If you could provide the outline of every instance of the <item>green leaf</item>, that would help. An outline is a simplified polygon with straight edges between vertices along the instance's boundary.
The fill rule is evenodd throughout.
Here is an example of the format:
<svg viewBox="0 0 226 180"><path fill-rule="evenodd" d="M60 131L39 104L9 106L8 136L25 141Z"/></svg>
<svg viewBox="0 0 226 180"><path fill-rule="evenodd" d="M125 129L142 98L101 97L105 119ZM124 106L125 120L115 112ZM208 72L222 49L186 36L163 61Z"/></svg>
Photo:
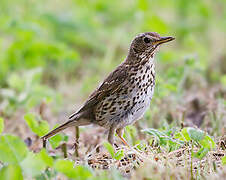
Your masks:
<svg viewBox="0 0 226 180"><path fill-rule="evenodd" d="M157 137L158 141L159 141L160 145L165 145L169 142L167 141L173 141L171 142L177 143L176 141L165 133L158 130L151 128L146 129L141 131L149 134L150 135L154 135L152 136Z"/></svg>
<svg viewBox="0 0 226 180"><path fill-rule="evenodd" d="M37 157L43 161L44 161L47 166L52 167L53 165L53 158L48 155L46 151L46 149L42 149L37 155Z"/></svg>
<svg viewBox="0 0 226 180"><path fill-rule="evenodd" d="M54 166L57 171L62 173L68 177L68 178L72 178L78 180L76 179L81 180L85 180L90 177L92 176L92 174L90 170L86 167L78 165L79 166L74 167L74 163L72 161L66 160L59 160L55 162Z"/></svg>
<svg viewBox="0 0 226 180"><path fill-rule="evenodd" d="M24 173L29 177L34 177L38 175L42 174L47 167L52 167L53 165L53 161L52 157L50 157L47 153L45 149L42 149L39 153L35 154L31 152L30 151L28 155L20 164L22 168Z"/></svg>
<svg viewBox="0 0 226 180"><path fill-rule="evenodd" d="M202 130L190 127L182 129L182 133L184 136L187 142L188 141L193 140L197 142L205 148L210 149L215 147L215 143L213 139L203 131Z"/></svg>
<svg viewBox="0 0 226 180"><path fill-rule="evenodd" d="M4 128L4 119L0 117L0 134L3 132Z"/></svg>
<svg viewBox="0 0 226 180"><path fill-rule="evenodd" d="M3 166L5 167L1 168L0 173L0 179L3 180L23 180L23 177L21 169L19 165L13 164L15 165L11 164L7 166Z"/></svg>
<svg viewBox="0 0 226 180"><path fill-rule="evenodd" d="M183 136L182 132L175 132L174 136L172 136L176 139L178 139L182 141L185 141L185 137Z"/></svg>
<svg viewBox="0 0 226 180"><path fill-rule="evenodd" d="M47 122L42 120L38 121L36 120L35 115L31 114L32 113L27 113L24 117L24 118L26 122L33 132L39 136L40 137L46 134L49 130L49 126Z"/></svg>
<svg viewBox="0 0 226 180"><path fill-rule="evenodd" d="M114 148L113 147L109 142L106 142L103 144L104 146L108 151L112 157L113 158L115 158Z"/></svg>
<svg viewBox="0 0 226 180"><path fill-rule="evenodd" d="M149 129L145 129L141 131L144 132L150 135L152 135L158 138L159 139L164 136L166 135L158 130L151 128L147 128Z"/></svg>
<svg viewBox="0 0 226 180"><path fill-rule="evenodd" d="M59 160L55 162L54 167L57 171L62 173L66 175L66 176L70 178L74 178L76 177L76 173L74 169L74 165L72 161L66 160Z"/></svg>
<svg viewBox="0 0 226 180"><path fill-rule="evenodd" d="M26 156L28 152L28 150L25 144L22 140L15 136L9 135L3 135L5 136L0 136L0 161L4 162L2 163L16 164L20 163Z"/></svg>
<svg viewBox="0 0 226 180"><path fill-rule="evenodd" d="M190 127L188 127L187 130L188 133L190 138L195 141L199 142L204 138L205 134L202 130Z"/></svg>
<svg viewBox="0 0 226 180"><path fill-rule="evenodd" d="M123 158L124 156L124 152L121 148L121 150L117 151L114 156L114 159L119 160Z"/></svg>
<svg viewBox="0 0 226 180"><path fill-rule="evenodd" d="M49 129L49 125L47 121L41 120L39 122L38 131L37 135L40 137L48 133Z"/></svg>
<svg viewBox="0 0 226 180"><path fill-rule="evenodd" d="M183 128L182 131L181 131L186 141L190 141L191 139L188 133L187 128Z"/></svg>
<svg viewBox="0 0 226 180"><path fill-rule="evenodd" d="M64 141L64 138L62 134L58 134L54 136L49 139L49 141L53 149L57 148L60 144L62 141L63 139Z"/></svg>
<svg viewBox="0 0 226 180"><path fill-rule="evenodd" d="M193 156L200 159L204 159L202 158L205 157L209 150L210 149L206 148L202 147L203 148L200 148L198 152L194 153L192 153Z"/></svg>
<svg viewBox="0 0 226 180"><path fill-rule="evenodd" d="M27 113L24 117L25 120L28 125L35 134L38 129L38 122L36 120L34 115L30 113Z"/></svg>
<svg viewBox="0 0 226 180"><path fill-rule="evenodd" d="M187 142L188 141L193 140L201 145L201 148L196 153L192 153L193 156L198 158L201 159L207 154L209 150L215 147L215 143L211 137L209 136L203 131L202 130L190 127L186 128L185 128L181 131Z"/></svg>
<svg viewBox="0 0 226 180"><path fill-rule="evenodd" d="M34 177L41 174L45 170L47 166L46 162L42 159L42 155L38 154L35 154L31 152L29 152L28 155L20 164L22 168L24 173L29 177Z"/></svg>
<svg viewBox="0 0 226 180"><path fill-rule="evenodd" d="M92 174L91 170L87 167L79 165L74 168L74 169L76 173L77 176L74 178L77 180L87 180L90 176L91 178Z"/></svg>
<svg viewBox="0 0 226 180"><path fill-rule="evenodd" d="M215 142L214 141L210 136L206 135L205 136L199 143L205 148L211 149L215 148Z"/></svg>
<svg viewBox="0 0 226 180"><path fill-rule="evenodd" d="M225 165L226 165L226 157L225 155L222 159L222 164Z"/></svg>

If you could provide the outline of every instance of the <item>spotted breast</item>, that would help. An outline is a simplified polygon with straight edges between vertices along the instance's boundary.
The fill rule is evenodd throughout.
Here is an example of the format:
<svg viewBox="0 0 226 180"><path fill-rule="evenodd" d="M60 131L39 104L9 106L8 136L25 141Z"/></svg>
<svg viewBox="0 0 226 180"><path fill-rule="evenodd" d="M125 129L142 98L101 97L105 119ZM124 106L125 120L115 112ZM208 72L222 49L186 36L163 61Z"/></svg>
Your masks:
<svg viewBox="0 0 226 180"><path fill-rule="evenodd" d="M104 98L105 99L97 104L95 113L96 115L96 121L98 125L105 127L109 127L113 123L117 124L117 128L122 128L128 125L133 123L142 117L149 106L151 99L153 95L155 83L155 73L153 60L151 57L149 60L145 60L145 59L131 67L128 71L128 77L125 81L121 89L110 95Z"/></svg>

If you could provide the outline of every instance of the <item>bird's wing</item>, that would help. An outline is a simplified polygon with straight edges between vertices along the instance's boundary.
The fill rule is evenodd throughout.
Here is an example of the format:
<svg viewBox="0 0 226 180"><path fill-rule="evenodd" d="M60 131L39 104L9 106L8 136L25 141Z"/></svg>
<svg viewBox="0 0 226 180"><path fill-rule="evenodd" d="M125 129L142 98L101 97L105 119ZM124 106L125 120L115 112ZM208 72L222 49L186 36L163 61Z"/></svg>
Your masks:
<svg viewBox="0 0 226 180"><path fill-rule="evenodd" d="M80 110L70 116L69 119L73 119L74 116L93 107L96 104L101 101L104 97L117 91L123 87L125 85L127 76L127 67L122 65L120 65L116 70L111 73L96 90L90 95L88 99L80 109Z"/></svg>

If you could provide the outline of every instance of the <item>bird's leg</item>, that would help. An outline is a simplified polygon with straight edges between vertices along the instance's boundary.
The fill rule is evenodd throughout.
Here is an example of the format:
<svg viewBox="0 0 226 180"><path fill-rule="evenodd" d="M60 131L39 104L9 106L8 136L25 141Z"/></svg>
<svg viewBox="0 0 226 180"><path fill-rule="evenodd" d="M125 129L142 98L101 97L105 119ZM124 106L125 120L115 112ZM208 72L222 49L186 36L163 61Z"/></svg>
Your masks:
<svg viewBox="0 0 226 180"><path fill-rule="evenodd" d="M109 130L108 139L109 143L113 145L114 143L114 136L115 130L116 128L114 124L112 124Z"/></svg>
<svg viewBox="0 0 226 180"><path fill-rule="evenodd" d="M124 144L125 145L129 147L130 147L128 143L126 141L122 136L123 136L123 128L120 128L116 130L116 132L117 134Z"/></svg>

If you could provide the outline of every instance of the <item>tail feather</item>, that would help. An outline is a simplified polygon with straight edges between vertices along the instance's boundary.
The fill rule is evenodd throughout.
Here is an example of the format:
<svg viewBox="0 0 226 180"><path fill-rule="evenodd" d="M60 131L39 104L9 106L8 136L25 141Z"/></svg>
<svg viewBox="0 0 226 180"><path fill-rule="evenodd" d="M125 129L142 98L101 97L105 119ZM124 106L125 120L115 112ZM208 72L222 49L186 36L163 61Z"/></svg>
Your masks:
<svg viewBox="0 0 226 180"><path fill-rule="evenodd" d="M65 123L54 129L47 134L41 137L44 141L45 140L51 137L61 131L69 127L74 126L79 126L79 125L78 121L74 120L70 120Z"/></svg>
<svg viewBox="0 0 226 180"><path fill-rule="evenodd" d="M69 116L70 121L71 120L72 120L73 117L73 120L76 116L77 115L79 114L77 112L72 114Z"/></svg>
<svg viewBox="0 0 226 180"><path fill-rule="evenodd" d="M69 127L76 126L80 126L87 125L91 124L91 121L89 119L85 118L84 114L79 113L75 113L70 116L69 121L68 121L56 128L51 131L47 134L41 137L41 140L42 138L44 142L45 141L49 138L61 131Z"/></svg>

